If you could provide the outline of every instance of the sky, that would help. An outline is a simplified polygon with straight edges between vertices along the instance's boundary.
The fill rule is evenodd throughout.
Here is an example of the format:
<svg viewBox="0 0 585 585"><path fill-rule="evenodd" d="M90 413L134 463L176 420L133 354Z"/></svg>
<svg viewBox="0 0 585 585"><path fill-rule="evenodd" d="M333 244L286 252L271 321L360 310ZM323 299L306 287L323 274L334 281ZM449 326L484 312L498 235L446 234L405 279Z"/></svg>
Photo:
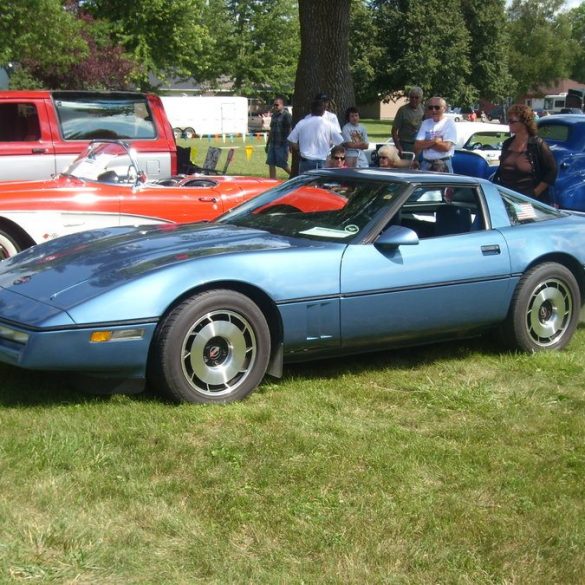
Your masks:
<svg viewBox="0 0 585 585"><path fill-rule="evenodd" d="M565 0L565 3L564 10L568 10L577 7L585 1L585 0ZM507 0L507 5L511 4L511 0Z"/></svg>

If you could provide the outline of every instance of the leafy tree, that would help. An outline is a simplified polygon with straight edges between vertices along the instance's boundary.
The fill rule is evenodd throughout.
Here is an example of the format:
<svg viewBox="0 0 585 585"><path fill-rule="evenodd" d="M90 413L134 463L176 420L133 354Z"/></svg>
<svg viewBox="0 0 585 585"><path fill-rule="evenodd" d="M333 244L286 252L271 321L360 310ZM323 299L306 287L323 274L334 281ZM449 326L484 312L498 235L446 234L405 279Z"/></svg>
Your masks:
<svg viewBox="0 0 585 585"><path fill-rule="evenodd" d="M106 20L110 23L112 38L123 46L141 66L140 82L143 87L148 85L148 73L154 73L162 79L174 76L180 77L199 76L205 77L210 65L207 47L211 44L211 36L203 20L205 0L126 0L122 2L118 0L84 0L82 4L84 9L91 13L94 17Z"/></svg>
<svg viewBox="0 0 585 585"><path fill-rule="evenodd" d="M469 35L471 67L470 80L480 97L493 101L500 101L513 93L514 85L508 69L508 41L505 5L505 0L461 0L461 9Z"/></svg>
<svg viewBox="0 0 585 585"><path fill-rule="evenodd" d="M571 37L570 21L567 15L559 12L565 4L564 0L513 0L508 10L510 46L510 71L517 84L517 93L522 94L541 85L553 82L557 79L569 76L576 48Z"/></svg>
<svg viewBox="0 0 585 585"><path fill-rule="evenodd" d="M585 83L585 4L581 4L580 6L571 10L567 14L567 18L571 26L571 37L575 45L576 50L574 54L574 60L572 66L570 77L582 83Z"/></svg>
<svg viewBox="0 0 585 585"><path fill-rule="evenodd" d="M296 1L286 0L226 0L226 7L232 25L233 34L222 39L225 69L224 73L233 80L235 90L244 95L254 95L260 88L276 93L292 94L292 84L300 48L298 10Z"/></svg>
<svg viewBox="0 0 585 585"><path fill-rule="evenodd" d="M377 82L377 72L384 55L384 48L379 37L375 14L371 4L371 0L353 0L351 6L351 14L349 47L351 71L354 82L357 103L367 103L381 98Z"/></svg>
<svg viewBox="0 0 585 585"><path fill-rule="evenodd" d="M442 95L449 103L473 103L478 96L478 91L471 82L471 38L461 11L461 0L426 0L422 2L415 0L373 0L379 37L384 40L384 51L379 64L377 83L380 90L389 95L396 94L413 85L421 86L427 95Z"/></svg>
<svg viewBox="0 0 585 585"><path fill-rule="evenodd" d="M82 55L78 61L69 65L66 70L54 66L33 58L23 59L21 63L26 71L40 81L45 88L102 90L109 89L129 89L129 79L137 69L137 65L125 55L122 47L118 45L113 45L109 35L107 23L97 21L79 9L78 17L82 25L80 32L81 38L85 41L87 48L87 54Z"/></svg>
<svg viewBox="0 0 585 585"><path fill-rule="evenodd" d="M0 63L33 61L43 67L50 67L58 74L63 74L75 63L88 54L87 44L81 35L82 25L74 14L64 8L61 0L28 0L24 2L14 2L14 0L0 0ZM25 71L11 81L11 86L18 79L29 86L41 86L40 82L31 72Z"/></svg>

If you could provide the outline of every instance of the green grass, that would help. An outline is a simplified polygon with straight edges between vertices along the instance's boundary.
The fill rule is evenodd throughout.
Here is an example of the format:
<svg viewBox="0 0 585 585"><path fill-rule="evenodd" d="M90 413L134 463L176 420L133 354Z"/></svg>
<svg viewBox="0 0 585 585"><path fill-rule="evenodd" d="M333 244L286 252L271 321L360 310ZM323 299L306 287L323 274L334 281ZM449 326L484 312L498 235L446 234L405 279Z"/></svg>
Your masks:
<svg viewBox="0 0 585 585"><path fill-rule="evenodd" d="M257 134L252 137L246 136L245 140L240 137L226 135L225 137L203 137L190 140L179 140L178 145L183 146L189 146L192 150L191 161L202 167L209 146L222 148L222 153L216 169L222 170L226 162L227 151L231 148L235 149L234 157L227 170L227 174L233 175L263 176L268 177L268 167L266 163L264 134ZM384 141L391 136L391 121L365 120L363 122L367 130L371 142ZM288 177L284 171L277 169L277 177L284 180Z"/></svg>
<svg viewBox="0 0 585 585"><path fill-rule="evenodd" d="M481 339L287 367L282 381L268 378L247 401L226 406L174 406L151 396L89 397L68 388L64 375L28 373L0 364L0 583L165 584L339 584L428 584L582 584L585 571L585 525L583 479L585 472L585 328L581 327L565 352L530 355L500 354L490 341Z"/></svg>

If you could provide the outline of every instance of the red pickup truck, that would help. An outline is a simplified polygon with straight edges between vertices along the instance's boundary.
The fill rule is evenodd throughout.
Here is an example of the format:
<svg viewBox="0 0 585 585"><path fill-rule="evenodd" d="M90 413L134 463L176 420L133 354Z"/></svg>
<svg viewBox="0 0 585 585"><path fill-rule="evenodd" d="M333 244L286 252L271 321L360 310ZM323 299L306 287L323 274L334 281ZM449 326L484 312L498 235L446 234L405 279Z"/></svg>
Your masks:
<svg viewBox="0 0 585 585"><path fill-rule="evenodd" d="M40 91L0 91L0 180L23 180L48 178L60 172L73 161L92 139L121 139L131 144L141 169L152 179L169 176L177 173L177 153L175 139L160 99L157 95L132 92Z"/></svg>

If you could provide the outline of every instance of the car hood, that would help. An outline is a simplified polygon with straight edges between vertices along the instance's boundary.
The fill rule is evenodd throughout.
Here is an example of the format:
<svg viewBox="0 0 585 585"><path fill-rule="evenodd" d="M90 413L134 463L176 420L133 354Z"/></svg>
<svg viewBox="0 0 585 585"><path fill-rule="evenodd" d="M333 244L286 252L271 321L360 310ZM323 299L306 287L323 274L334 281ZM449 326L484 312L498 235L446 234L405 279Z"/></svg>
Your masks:
<svg viewBox="0 0 585 585"><path fill-rule="evenodd" d="M273 235L262 231L225 225L199 223L195 224L167 224L137 227L121 227L78 233L36 246L0 263L0 287L41 302L66 309L76 302L80 302L150 273L163 270L170 266L221 255L287 248L303 245L301 241ZM73 294L67 293L84 282L83 290Z"/></svg>

